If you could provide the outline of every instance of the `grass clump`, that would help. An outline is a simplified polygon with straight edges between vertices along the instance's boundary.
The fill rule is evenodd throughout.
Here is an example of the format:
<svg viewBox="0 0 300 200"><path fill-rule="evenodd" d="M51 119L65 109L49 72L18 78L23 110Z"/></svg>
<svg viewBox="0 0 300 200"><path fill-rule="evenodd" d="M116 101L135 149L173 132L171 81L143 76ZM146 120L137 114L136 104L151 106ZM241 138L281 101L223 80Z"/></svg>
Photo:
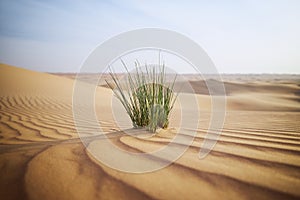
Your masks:
<svg viewBox="0 0 300 200"><path fill-rule="evenodd" d="M167 128L169 124L169 115L177 97L173 92L174 86L177 77L176 75L172 81L167 82L166 78L165 65L159 65L158 67L145 65L144 70L140 67L139 61L135 62L135 73L130 73L126 65L122 59L121 61L128 74L123 83L112 71L110 67L110 74L113 84L106 81L108 85L113 91L117 98L122 104L130 118L134 127L139 128L146 127L150 132L155 132L157 128Z"/></svg>

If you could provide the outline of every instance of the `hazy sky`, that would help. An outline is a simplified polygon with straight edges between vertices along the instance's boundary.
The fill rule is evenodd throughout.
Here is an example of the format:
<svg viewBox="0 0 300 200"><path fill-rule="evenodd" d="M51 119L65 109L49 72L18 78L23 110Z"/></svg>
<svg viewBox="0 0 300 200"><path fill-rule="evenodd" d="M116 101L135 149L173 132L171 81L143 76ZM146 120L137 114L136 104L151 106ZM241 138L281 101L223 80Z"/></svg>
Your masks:
<svg viewBox="0 0 300 200"><path fill-rule="evenodd" d="M176 1L153 1L130 0L126 1L114 0L106 0L102 1L90 0L81 1L77 0L51 0L47 1L37 0L0 0L0 62L39 71L64 72L77 72L81 64L88 55L97 45L119 33L135 29L149 27L163 28L176 31L189 37L203 47L214 62L221 73L300 73L300 1L296 0L264 0L248 0Z"/></svg>

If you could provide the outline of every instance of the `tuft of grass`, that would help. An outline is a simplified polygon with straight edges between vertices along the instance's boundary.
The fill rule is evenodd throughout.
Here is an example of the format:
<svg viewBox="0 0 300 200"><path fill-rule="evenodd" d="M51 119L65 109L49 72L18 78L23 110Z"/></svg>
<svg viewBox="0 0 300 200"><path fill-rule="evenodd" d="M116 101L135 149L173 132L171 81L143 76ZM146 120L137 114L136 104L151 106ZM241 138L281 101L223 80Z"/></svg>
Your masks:
<svg viewBox="0 0 300 200"><path fill-rule="evenodd" d="M142 70L138 61L135 62L135 73L130 73L124 61L122 59L121 61L128 74L125 80L125 83L122 84L119 78L112 72L111 66L109 74L110 74L113 83L106 82L108 86L112 89L115 95L122 104L130 118L134 127L139 128L146 127L150 132L155 132L157 128L167 128L169 124L169 115L173 107L177 97L173 91L177 75L175 77L171 82L167 83L166 78L165 66L164 64L157 66L159 67L145 65L145 70Z"/></svg>

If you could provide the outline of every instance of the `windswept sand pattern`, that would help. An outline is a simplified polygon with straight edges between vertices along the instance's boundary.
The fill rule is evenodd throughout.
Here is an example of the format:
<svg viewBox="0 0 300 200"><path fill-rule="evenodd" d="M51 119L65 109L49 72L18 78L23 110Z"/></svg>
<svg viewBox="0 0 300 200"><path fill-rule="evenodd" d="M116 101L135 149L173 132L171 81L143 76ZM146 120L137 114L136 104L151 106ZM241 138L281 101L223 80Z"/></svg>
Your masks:
<svg viewBox="0 0 300 200"><path fill-rule="evenodd" d="M41 97L37 97L33 96L29 98L25 96L14 96L10 97L6 96L1 99L1 127L4 127L1 143L5 144L22 143L38 141L50 141L60 139L68 139L73 138L76 134L72 120L71 105L64 105L59 102ZM62 110L62 114L55 114L58 110ZM46 105L47 110L43 109Z"/></svg>
<svg viewBox="0 0 300 200"><path fill-rule="evenodd" d="M197 131L194 141L181 158L162 170L150 173L140 174L123 173L112 169L96 160L90 152L82 143L77 134L73 119L72 102L73 80L58 76L30 71L6 65L0 65L0 199L139 199L300 199L300 103L296 94L299 89L299 79L277 80L272 87L272 80L252 80L234 82L234 78L226 80L228 87L233 86L230 91L224 128L217 144L208 156L202 160L198 159L199 150L204 141L210 120L209 103L209 98L206 94L199 92L198 96L203 107L198 130L185 129L180 133L185 137L190 137L188 132ZM130 130L134 135L130 136L117 130L119 129L113 121L109 102L112 94L108 89L99 87L97 99L99 103L96 108L99 115L99 122L113 143L123 149L133 152L149 152L167 145L174 136L173 130L162 130L155 136L147 138L133 136L143 134L141 130ZM87 118L87 136L83 139L89 148L101 151L100 141L104 137L92 135L94 127L90 126ZM256 91L246 91L240 88L248 88L256 84L260 84ZM148 158L160 162L158 158L150 157ZM178 147L186 144L178 142Z"/></svg>

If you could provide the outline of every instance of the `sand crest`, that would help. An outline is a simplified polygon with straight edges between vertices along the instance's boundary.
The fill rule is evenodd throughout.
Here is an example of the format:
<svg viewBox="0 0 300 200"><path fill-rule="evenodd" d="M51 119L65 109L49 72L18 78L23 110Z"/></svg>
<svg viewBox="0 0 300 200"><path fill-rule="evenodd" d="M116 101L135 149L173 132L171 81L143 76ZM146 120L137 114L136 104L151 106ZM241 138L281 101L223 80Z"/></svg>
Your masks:
<svg viewBox="0 0 300 200"><path fill-rule="evenodd" d="M200 124L197 130L184 129L180 134L184 137L190 137L190 131L198 131L195 139L183 156L167 167L155 172L140 174L125 173L110 168L97 160L79 139L74 123L72 109L72 96L74 80L63 76L41 73L1 64L0 69L0 193L1 199L300 199L300 121L299 81L294 79L277 81L231 79L226 80L225 87L228 92L226 120L221 137L212 152L203 160L198 159L199 148L203 142L210 120L211 101L202 82L193 79L193 85L197 90L201 114ZM112 92L104 87L98 87L96 94L96 109L99 121L111 142L120 148L133 152L150 152L165 146L175 136L171 131L166 131L150 137L137 137L120 132L115 122L111 106ZM90 148L101 152L100 138L92 134L83 139ZM143 136L144 133L134 130L137 135ZM179 147L187 144L178 142ZM157 158L148 157L156 162ZM91 131L94 127L87 127Z"/></svg>

